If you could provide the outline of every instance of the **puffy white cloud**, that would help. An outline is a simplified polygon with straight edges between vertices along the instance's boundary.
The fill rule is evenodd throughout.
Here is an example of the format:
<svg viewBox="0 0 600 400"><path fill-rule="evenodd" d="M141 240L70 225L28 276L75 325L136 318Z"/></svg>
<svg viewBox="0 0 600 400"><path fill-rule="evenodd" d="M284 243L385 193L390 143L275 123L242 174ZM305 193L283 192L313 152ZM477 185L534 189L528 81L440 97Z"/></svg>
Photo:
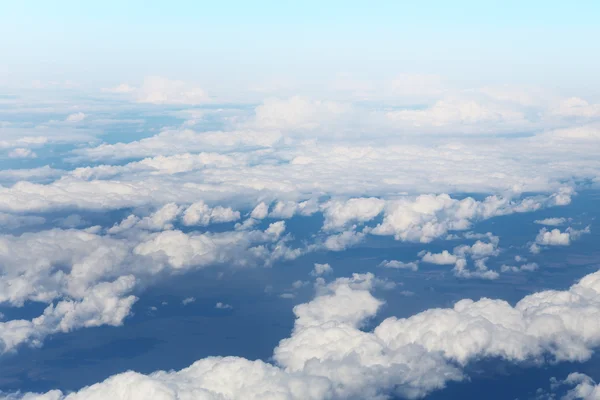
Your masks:
<svg viewBox="0 0 600 400"><path fill-rule="evenodd" d="M372 274L356 274L351 278L341 278L327 285L318 287L317 297L310 302L294 307L296 321L291 336L281 341L274 351L275 365L235 357L203 359L180 371L158 372L149 375L127 372L67 395L57 391L48 392L45 397L65 400L110 398L115 399L162 398L166 400L201 396L207 399L267 398L282 399L326 399L363 398L384 399L392 395L410 398L420 397L434 390L443 388L448 381L465 379L463 366L476 359L494 357L513 362L528 360L585 361L600 342L600 328L597 323L600 311L600 272L595 272L564 291L542 291L525 297L512 307L507 301L484 298L477 301L466 299L459 301L452 307L430 309L407 318L388 317L370 332L361 329L367 320L376 314L383 303L370 293L377 284ZM582 375L572 375L565 382L576 387L571 398L583 398L596 390L594 382ZM28 394L31 399L43 399L42 395Z"/></svg>
<svg viewBox="0 0 600 400"><path fill-rule="evenodd" d="M262 202L261 202L253 209L251 213L251 217L255 219L263 219L267 217L269 209L269 207L266 203Z"/></svg>
<svg viewBox="0 0 600 400"><path fill-rule="evenodd" d="M178 214L181 208L173 204L168 204L147 217L140 218L132 214L119 224L107 230L103 236L101 227L92 227L84 230L60 229L18 235L0 235L0 302L22 307L26 300L49 304L43 315L30 321L13 320L5 322L0 329L0 352L9 351L22 344L39 345L47 335L79 328L106 324L119 325L129 314L131 306L136 299L131 293L137 285L152 281L153 275L226 263L233 266L269 265L279 259L293 259L307 250L289 248L286 244L284 221L273 222L265 231L240 231L213 233L185 233L171 229L170 223Z"/></svg>
<svg viewBox="0 0 600 400"><path fill-rule="evenodd" d="M569 117L588 117L586 118L600 117L600 104L591 104L585 100L577 97L571 97L560 102L560 104L552 111L557 114L562 116Z"/></svg>
<svg viewBox="0 0 600 400"><path fill-rule="evenodd" d="M441 195L422 195L415 198L406 198L401 200L389 201L385 209L383 222L368 232L373 234L386 235L394 235L397 240L412 241L427 243L434 239L445 235L452 230L465 230L471 227L473 222L497 216L521 212L532 211L550 205L565 201L560 194L546 198L526 198L516 201L491 195L481 202L469 197L460 200L454 199L445 193Z"/></svg>
<svg viewBox="0 0 600 400"><path fill-rule="evenodd" d="M478 240L471 246L465 245L456 247L454 250L454 253L462 257L469 255L474 259L487 257L492 256L496 256L500 253L497 247L499 242L498 237L493 237L491 241L486 243Z"/></svg>
<svg viewBox="0 0 600 400"><path fill-rule="evenodd" d="M78 112L68 115L65 120L65 121L71 123L76 123L81 122L86 118L86 114L82 112Z"/></svg>
<svg viewBox="0 0 600 400"><path fill-rule="evenodd" d="M459 258L455 255L450 253L446 250L441 253L434 253L428 252L423 255L421 259L424 262L441 265L448 265L455 264Z"/></svg>
<svg viewBox="0 0 600 400"><path fill-rule="evenodd" d="M49 305L40 316L30 321L26 320L12 320L0 323L0 352L12 351L18 346L24 343L34 346L39 346L47 335L59 332L65 332L84 327L94 327L104 325L119 326L130 313L131 307L137 299L134 295L127 295L133 288L135 284L135 278L130 275L120 277L113 282L102 282L88 289L84 297L80 300L62 300L54 304Z"/></svg>
<svg viewBox="0 0 600 400"><path fill-rule="evenodd" d="M534 126L523 111L513 107L508 107L500 103L486 103L473 99L449 98L435 102L431 107L421 110L409 110L389 111L386 116L396 124L420 129L424 132L445 132L478 134L494 132L515 131L520 128L527 130Z"/></svg>
<svg viewBox="0 0 600 400"><path fill-rule="evenodd" d="M188 226L193 225L207 226L212 223L230 222L235 221L240 219L240 215L239 211L235 211L228 207L216 206L218 207L211 208L203 202L199 201L192 204L184 211L183 218L183 223Z"/></svg>
<svg viewBox="0 0 600 400"><path fill-rule="evenodd" d="M8 155L9 158L36 158L37 154L33 151L31 149L25 148L16 148L9 152Z"/></svg>
<svg viewBox="0 0 600 400"><path fill-rule="evenodd" d="M582 399L583 400L596 400L600 399L600 386L590 377L581 373L570 373L564 381L554 381L552 386L555 388L558 386L575 386L567 392L563 399L568 400Z"/></svg>
<svg viewBox="0 0 600 400"><path fill-rule="evenodd" d="M127 143L103 144L96 147L78 149L73 152L80 157L93 160L107 160L176 155L192 152L220 151L236 149L243 149L261 147L272 147L282 136L276 132L262 132L250 130L230 131L196 132L190 129L176 130L167 129L154 136Z"/></svg>
<svg viewBox="0 0 600 400"><path fill-rule="evenodd" d="M541 220L535 220L534 223L543 225L552 226L557 226L562 225L567 221L566 218L548 218Z"/></svg>
<svg viewBox="0 0 600 400"><path fill-rule="evenodd" d="M415 271L419 270L418 269L418 262L403 262L396 260L383 260L379 265L380 267L396 269L409 269Z"/></svg>
<svg viewBox="0 0 600 400"><path fill-rule="evenodd" d="M5 213L0 213L0 223L3 229L8 230L19 228L25 226L29 226L40 225L46 222L45 218L37 216L24 216Z"/></svg>
<svg viewBox="0 0 600 400"><path fill-rule="evenodd" d="M217 302L215 306L216 309L232 309L233 307L231 305L221 302Z"/></svg>
<svg viewBox="0 0 600 400"><path fill-rule="evenodd" d="M184 305L184 306L195 302L196 300L196 298L194 297L188 297L182 300L182 305Z"/></svg>
<svg viewBox="0 0 600 400"><path fill-rule="evenodd" d="M330 274L333 272L333 268L327 263L323 264L316 263L315 262L313 271L311 271L311 275L314 276L320 276Z"/></svg>
<svg viewBox="0 0 600 400"><path fill-rule="evenodd" d="M518 266L501 265L501 271L504 272L519 272L528 271L528 272L537 270L539 267L537 263L528 263Z"/></svg>
<svg viewBox="0 0 600 400"><path fill-rule="evenodd" d="M111 88L104 88L103 87L102 92L109 93L115 93L119 94L130 93L134 92L136 89L133 87L127 84L123 83Z"/></svg>
<svg viewBox="0 0 600 400"><path fill-rule="evenodd" d="M325 219L323 227L324 230L342 230L352 223L370 221L382 212L386 203L385 201L377 198L352 198L346 201L330 201L322 206Z"/></svg>
<svg viewBox="0 0 600 400"><path fill-rule="evenodd" d="M570 245L572 240L576 240L583 234L590 233L591 231L589 226L580 230L569 227L563 232L556 228L551 230L544 228L541 229L535 239L535 240L530 249L532 253L536 253L540 251L540 246L566 246Z"/></svg>
<svg viewBox="0 0 600 400"><path fill-rule="evenodd" d="M467 260L463 258L459 258L456 262L453 269L455 276L466 279L475 278L491 280L497 279L499 277L499 273L495 271L489 269L486 264L487 258L483 258L474 260L475 268L474 270L469 270L467 267Z"/></svg>
<svg viewBox="0 0 600 400"><path fill-rule="evenodd" d="M341 251L347 248L357 244L361 242L364 238L364 233L352 231L346 231L341 233L332 235L327 237L322 245L328 250L335 251Z"/></svg>
<svg viewBox="0 0 600 400"><path fill-rule="evenodd" d="M200 88L194 86L179 80L173 80L157 76L149 76L144 78L142 85L139 87L135 87L125 84L121 84L114 88L104 89L103 92L122 94L132 94L137 102L141 103L164 104L199 104L208 102L210 99L206 92Z"/></svg>
<svg viewBox="0 0 600 400"><path fill-rule="evenodd" d="M314 101L297 96L286 99L269 99L255 109L255 116L252 124L262 129L299 131L297 130L312 130L324 123L330 123L343 116L345 116L351 111L350 107L339 103L328 101Z"/></svg>
<svg viewBox="0 0 600 400"><path fill-rule="evenodd" d="M549 231L544 228L542 228L539 233L535 240L536 244L556 246L559 245L566 246L570 244L570 236L568 232L562 232L558 229L554 229Z"/></svg>
<svg viewBox="0 0 600 400"><path fill-rule="evenodd" d="M419 255L421 255L421 261L441 265L454 265L453 269L455 276L462 278L477 278L493 280L500 276L497 272L489 269L486 264L487 259L491 256L497 256L500 252L498 248L499 238L489 232L485 234L477 234L468 232L463 236L470 239L488 238L488 242L483 242L479 239L472 245L461 245L454 248L452 253L446 250L439 253L434 253L422 251ZM474 271L467 268L468 262L466 258L471 258L475 266ZM514 267L505 266L507 271Z"/></svg>

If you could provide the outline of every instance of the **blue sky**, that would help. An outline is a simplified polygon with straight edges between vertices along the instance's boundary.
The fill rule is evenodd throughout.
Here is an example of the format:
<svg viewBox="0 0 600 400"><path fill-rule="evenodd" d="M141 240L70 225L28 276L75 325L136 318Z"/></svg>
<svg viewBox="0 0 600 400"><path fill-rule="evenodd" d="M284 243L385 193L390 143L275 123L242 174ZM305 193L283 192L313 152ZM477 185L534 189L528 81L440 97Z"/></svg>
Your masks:
<svg viewBox="0 0 600 400"><path fill-rule="evenodd" d="M509 83L550 85L566 90L582 89L592 93L600 60L594 39L599 35L596 17L600 11L598 3L593 1L561 2L528 2L430 1L426 3L401 1L351 2L275 2L267 1L185 2L66 2L23 1L6 3L0 17L1 35L9 40L2 40L3 70L10 83L37 80L72 80L87 86L139 80L146 75L158 75L200 82L205 85L217 82L221 85L246 85L275 76L306 82L331 80L336 74L349 74L357 77L392 76L400 72L441 74L469 86L482 83Z"/></svg>

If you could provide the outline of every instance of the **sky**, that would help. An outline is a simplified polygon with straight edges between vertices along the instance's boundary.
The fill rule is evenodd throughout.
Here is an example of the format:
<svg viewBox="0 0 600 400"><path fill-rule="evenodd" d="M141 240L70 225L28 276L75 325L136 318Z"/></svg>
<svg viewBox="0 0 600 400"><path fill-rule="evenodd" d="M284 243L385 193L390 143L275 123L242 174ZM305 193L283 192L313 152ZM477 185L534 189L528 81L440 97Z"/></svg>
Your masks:
<svg viewBox="0 0 600 400"><path fill-rule="evenodd" d="M340 75L361 79L383 76L391 77L399 71L443 75L466 86L488 83L542 84L570 92L574 90L597 96L598 49L594 38L598 36L597 18L599 7L596 1L532 1L528 2L432 1L425 2L393 1L362 2L358 1L298 2L253 1L193 2L130 1L126 2L24 1L5 3L0 21L0 35L6 39L1 44L3 81L8 84L28 85L32 81L68 81L87 87L130 81L138 83L141 76L152 75L196 81L203 86L223 92L277 80L316 91L326 81Z"/></svg>
<svg viewBox="0 0 600 400"><path fill-rule="evenodd" d="M600 101L598 97L597 2L291 2L21 2L3 3L0 18L0 78L0 400L220 400L465 399L600 400L600 224Z"/></svg>

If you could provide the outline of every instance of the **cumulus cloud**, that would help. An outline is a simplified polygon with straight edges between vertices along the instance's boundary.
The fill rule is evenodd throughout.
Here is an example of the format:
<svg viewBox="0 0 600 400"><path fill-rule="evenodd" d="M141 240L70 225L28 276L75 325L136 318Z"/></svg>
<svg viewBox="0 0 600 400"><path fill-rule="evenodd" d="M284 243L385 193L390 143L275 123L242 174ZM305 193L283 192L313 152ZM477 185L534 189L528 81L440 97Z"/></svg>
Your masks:
<svg viewBox="0 0 600 400"><path fill-rule="evenodd" d="M534 242L530 247L530 251L533 253L538 253L545 246L569 246L572 240L577 240L582 235L591 232L589 225L586 228L579 230L569 227L563 232L556 228L551 230L544 228L541 229L536 237Z"/></svg>
<svg viewBox="0 0 600 400"><path fill-rule="evenodd" d="M383 260L379 265L380 267L396 269L409 269L413 271L417 271L418 269L418 262L403 262L396 260Z"/></svg>
<svg viewBox="0 0 600 400"><path fill-rule="evenodd" d="M204 90L191 84L178 80L174 80L158 76L149 76L144 78L142 85L138 87L123 83L115 87L102 89L103 93L126 94L132 95L135 100L140 103L146 103L167 105L174 104L202 104L210 101L210 98Z"/></svg>
<svg viewBox="0 0 600 400"><path fill-rule="evenodd" d="M327 237L323 243L323 247L331 251L342 251L361 242L364 238L364 233L352 231L346 231L341 233L332 235Z"/></svg>
<svg viewBox="0 0 600 400"><path fill-rule="evenodd" d="M364 398L383 399L393 395L408 398L416 398L443 387L450 381L459 381L466 378L463 367L473 360L484 358L500 358L510 362L529 360L583 361L589 358L600 339L600 329L592 322L598 319L600 292L600 271L587 276L565 291L542 291L525 297L513 306L506 301L483 298L477 301L468 299L460 300L453 307L430 309L406 318L389 317L372 330L363 330L365 323L378 312L383 302L372 295L376 280L372 274L356 274L319 287L315 300L294 307L296 321L290 337L282 340L274 350L273 364L233 357L211 357L199 360L184 370L167 372L161 371L148 375L131 372L115 375L102 382L67 395L57 390L42 394L18 395L14 398L74 400L79 399L104 399L108 392L114 399L136 399L161 394L166 400L201 395L208 399L263 398L268 394L283 399L325 399ZM585 376L577 374L568 378L564 383L577 385L572 398L594 398L581 396L594 392L596 384Z"/></svg>
<svg viewBox="0 0 600 400"><path fill-rule="evenodd" d="M188 297L182 300L182 305L184 305L184 306L195 302L196 300L196 298L194 297Z"/></svg>
<svg viewBox="0 0 600 400"><path fill-rule="evenodd" d="M215 306L216 309L232 309L233 307L231 305L221 302L217 302Z"/></svg>
<svg viewBox="0 0 600 400"><path fill-rule="evenodd" d="M302 254L304 249L292 249L286 245L284 221L273 222L266 230L233 231L214 233L183 232L172 229L171 222L178 215L180 208L172 203L166 205L149 216L141 218L131 215L115 226L103 232L102 227L92 227L84 230L70 229L58 229L14 235L0 235L0 302L21 307L27 300L48 304L44 314L32 320L9 320L0 327L0 352L11 351L23 344L38 346L47 335L90 326L122 324L136 299L131 293L138 285L152 281L155 275L227 263L232 266L269 265L279 259L292 259ZM22 224L37 221L16 221Z"/></svg>
<svg viewBox="0 0 600 400"><path fill-rule="evenodd" d="M469 239L474 239L487 238L487 243L477 239L473 245L461 245L454 248L452 253L444 249L441 253L422 252L418 254L421 256L421 261L441 265L454 265L453 269L455 276L462 278L477 278L493 280L500 276L497 272L489 269L486 264L489 257L493 257L498 255L500 251L498 247L499 242L499 238L489 232L485 234L476 234L468 231L464 236ZM473 270L468 269L468 257L472 260L475 267ZM510 270L511 267L506 266L506 271Z"/></svg>
<svg viewBox="0 0 600 400"><path fill-rule="evenodd" d="M450 265L456 263L458 258L456 255L449 253L446 249L440 253L434 253L428 252L423 255L421 259L424 262L441 265Z"/></svg>
<svg viewBox="0 0 600 400"><path fill-rule="evenodd" d="M566 379L560 381L555 378L551 379L551 387L552 391L556 391L560 387L570 387L566 394L561 398L567 400L573 400L577 399L586 400L596 400L600 399L600 386L590 377L582 373L575 372L568 375Z"/></svg>
<svg viewBox="0 0 600 400"><path fill-rule="evenodd" d="M327 263L323 264L316 263L315 262L313 271L311 271L311 275L314 276L320 276L330 274L333 272L333 268Z"/></svg>
<svg viewBox="0 0 600 400"><path fill-rule="evenodd" d="M240 219L240 215L239 211L235 211L228 207L216 206L218 207L211 208L201 201L192 204L184 211L183 218L183 223L188 226L193 225L207 226L212 223L232 222Z"/></svg>
<svg viewBox="0 0 600 400"><path fill-rule="evenodd" d="M35 158L38 156L35 152L28 148L16 148L9 152L8 155L9 158Z"/></svg>
<svg viewBox="0 0 600 400"><path fill-rule="evenodd" d="M325 219L323 227L324 230L342 230L352 223L359 222L365 222L371 220L382 212L386 203L385 201L377 198L353 198L346 201L330 201L322 206Z"/></svg>
<svg viewBox="0 0 600 400"><path fill-rule="evenodd" d="M299 131L297 130L312 130L325 123L331 123L343 116L347 116L351 109L349 106L335 102L314 100L296 96L286 99L269 99L256 108L254 119L251 123L262 129Z"/></svg>
<svg viewBox="0 0 600 400"><path fill-rule="evenodd" d="M550 226L557 226L562 225L567 221L566 218L548 218L541 220L535 220L534 222L537 224L545 225Z"/></svg>
<svg viewBox="0 0 600 400"><path fill-rule="evenodd" d="M527 271L529 272L537 270L539 267L537 263L526 263L519 266L502 265L501 267L501 271L504 272L520 272Z"/></svg>
<svg viewBox="0 0 600 400"><path fill-rule="evenodd" d="M65 120L65 121L71 123L76 123L81 122L86 118L86 114L82 112L78 112L68 115Z"/></svg>
<svg viewBox="0 0 600 400"><path fill-rule="evenodd" d="M561 194L547 198L526 198L516 201L496 196L489 196L482 201L478 201L470 197L460 200L452 198L446 194L440 195L421 195L417 197L388 202L382 222L369 232L381 235L394 235L397 240L414 241L425 243L431 242L435 238L442 237L452 230L465 230L470 228L473 222L498 216L521 212L533 211L546 206L566 201Z"/></svg>

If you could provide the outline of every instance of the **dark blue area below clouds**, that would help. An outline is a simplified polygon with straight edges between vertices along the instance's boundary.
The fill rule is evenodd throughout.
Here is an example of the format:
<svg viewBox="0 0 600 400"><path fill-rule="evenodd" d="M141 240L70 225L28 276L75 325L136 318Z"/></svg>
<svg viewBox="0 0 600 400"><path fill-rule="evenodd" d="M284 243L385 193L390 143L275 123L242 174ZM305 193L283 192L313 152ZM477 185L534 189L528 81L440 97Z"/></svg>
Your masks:
<svg viewBox="0 0 600 400"><path fill-rule="evenodd" d="M201 358L209 356L237 356L268 361L279 341L289 335L294 323L292 306L311 300L313 293L311 271L315 262L331 264L335 273L327 279L349 276L355 272L372 272L380 278L396 282L397 288L390 290L377 289L375 294L386 301L377 317L370 323L370 328L389 316L407 317L431 307L450 307L459 299L488 297L505 299L513 304L529 293L547 289L566 289L578 279L600 268L600 227L597 221L599 193L585 192L574 197L572 205L546 209L536 212L498 217L476 224L472 230L479 233L491 232L500 237L501 255L488 259L488 267L497 271L503 263L515 265L514 256L519 255L539 264L540 269L534 272L504 273L496 281L465 280L454 277L452 267L421 263L418 271L387 269L376 266L383 260L414 261L421 250L440 252L474 240L438 240L428 244L403 243L388 237L369 236L366 241L343 252L322 252L310 253L293 261L281 262L270 268L231 269L226 267L207 268L158 282L138 293L140 299L134 307L134 315L127 319L124 326L81 329L72 333L53 335L38 349L22 348L16 353L0 357L0 390L45 391L51 389L75 390L129 369L147 373L157 370L181 369ZM484 392L486 399L533 399L538 388L549 389L549 377L565 378L569 372L582 371L596 378L600 376L600 356L587 362L534 365L517 365L498 360L480 360L466 367L470 381L449 384L447 389L431 394L430 399L481 399ZM573 217L572 226L582 228L590 223L592 231L566 247L550 247L537 255L529 254L528 246L542 227L532 221L550 217ZM316 215L310 218L295 218L287 222L288 230L296 236L295 245L307 239L322 225L322 216ZM1 310L10 319L35 316L43 307L29 305L22 309ZM298 280L311 282L298 289L292 289L292 283ZM233 309L215 309L217 301L231 305ZM196 301L184 306L181 300L193 296ZM279 298L282 293L295 294L293 299ZM86 219L94 220L98 215L87 214ZM407 297L405 291L414 292ZM263 221L262 228L270 221Z"/></svg>

